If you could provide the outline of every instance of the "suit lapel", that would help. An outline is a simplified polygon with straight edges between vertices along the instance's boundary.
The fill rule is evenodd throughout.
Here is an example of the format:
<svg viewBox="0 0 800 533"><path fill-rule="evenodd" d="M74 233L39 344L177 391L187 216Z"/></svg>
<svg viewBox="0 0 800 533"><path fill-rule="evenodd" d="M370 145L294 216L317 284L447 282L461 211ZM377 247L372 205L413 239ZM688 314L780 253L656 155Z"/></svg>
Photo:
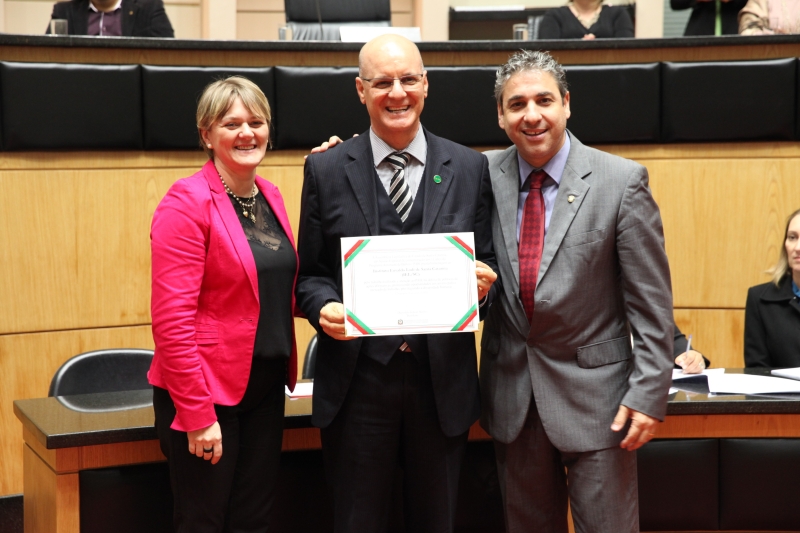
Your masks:
<svg viewBox="0 0 800 533"><path fill-rule="evenodd" d="M135 4L135 0L122 0L121 9L121 30L122 36L133 36L133 31L134 22L136 15L137 7Z"/></svg>
<svg viewBox="0 0 800 533"><path fill-rule="evenodd" d="M437 137L424 130L427 144L427 154L425 168L419 190L423 190L424 186L422 233L429 233L454 179L454 174L452 170L447 164L451 158L446 148ZM442 179L437 183L433 177L438 175Z"/></svg>
<svg viewBox="0 0 800 533"><path fill-rule="evenodd" d="M212 161L208 161L203 168L203 172L211 189L212 200L223 222L224 226L250 282L254 294L258 300L258 289L257 270L251 249L235 211L223 187L216 169Z"/></svg>
<svg viewBox="0 0 800 533"><path fill-rule="evenodd" d="M518 293L519 281L519 269L518 246L516 231L520 184L518 157L518 152L514 146L505 151L499 164L500 173L496 177L493 187L499 220L504 242L504 249L507 254L514 275L513 284L514 293ZM501 253L498 248L496 245L496 253Z"/></svg>
<svg viewBox="0 0 800 533"><path fill-rule="evenodd" d="M379 231L378 210L377 204L375 170L371 147L369 140L369 132L365 132L353 141L352 145L347 154L352 158L351 162L345 165L345 171L355 197L368 225L371 235L377 235ZM327 176L323 176L319 179L327 179Z"/></svg>
<svg viewBox="0 0 800 533"><path fill-rule="evenodd" d="M583 179L592 172L583 152L585 148L574 136L570 136L571 146L567 161L558 190L545 241L537 281L537 287L539 287L546 273L582 203L590 187ZM572 201L568 201L570 197L574 197Z"/></svg>
<svg viewBox="0 0 800 533"><path fill-rule="evenodd" d="M89 5L88 0L73 4L72 15L71 20L68 22L73 26L69 28L70 34L77 35L86 35L88 31Z"/></svg>

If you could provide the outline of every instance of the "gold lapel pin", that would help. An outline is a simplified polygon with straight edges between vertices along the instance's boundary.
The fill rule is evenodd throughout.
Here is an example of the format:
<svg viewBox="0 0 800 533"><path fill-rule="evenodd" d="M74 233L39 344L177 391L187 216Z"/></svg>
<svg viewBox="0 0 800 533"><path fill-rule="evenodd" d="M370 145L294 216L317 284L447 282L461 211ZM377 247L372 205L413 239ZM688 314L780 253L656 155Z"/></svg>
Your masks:
<svg viewBox="0 0 800 533"><path fill-rule="evenodd" d="M568 202L572 204L575 199L575 196L573 195L569 195L568 198Z"/></svg>

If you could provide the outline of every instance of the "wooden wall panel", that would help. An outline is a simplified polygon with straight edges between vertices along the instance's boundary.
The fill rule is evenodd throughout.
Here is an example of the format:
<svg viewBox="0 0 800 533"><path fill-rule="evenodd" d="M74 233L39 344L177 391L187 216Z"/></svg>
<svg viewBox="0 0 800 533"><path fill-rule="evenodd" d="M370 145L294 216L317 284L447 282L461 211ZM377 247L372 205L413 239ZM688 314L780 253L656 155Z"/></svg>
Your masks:
<svg viewBox="0 0 800 533"><path fill-rule="evenodd" d="M155 207L173 182L197 171L196 167L151 168L14 170L0 171L0 243L0 261L3 265L0 280L0 308L26 311L0 313L0 333L16 333L92 327L149 324L149 228ZM278 185L286 198L293 228L296 233L299 214L299 198L302 185L302 167L283 166L271 167L263 166L259 172ZM58 186L49 187L44 197L38 197L43 180Z"/></svg>
<svg viewBox="0 0 800 533"><path fill-rule="evenodd" d="M50 380L62 363L74 355L88 351L107 348L135 347L152 349L153 345L150 325L137 327L90 329L17 335L0 335L0 423L0 464L4 465L0 471L0 495L22 493L22 426L13 413L12 400L47 396Z"/></svg>
<svg viewBox="0 0 800 533"><path fill-rule="evenodd" d="M106 326L145 324L149 322L149 281L146 273L149 269L149 224L158 202L172 183L195 169L138 169L92 170L71 169L46 171L9 171L0 173L0 231L0 260L4 265L0 283L0 307L18 312L0 314L0 332L12 333Z"/></svg>
<svg viewBox="0 0 800 533"><path fill-rule="evenodd" d="M692 346L706 356L711 362L711 367L722 368L743 368L744 341L743 337L744 325L744 309L721 310L711 309L675 309L674 315L676 324L685 335L693 334Z"/></svg>
<svg viewBox="0 0 800 533"><path fill-rule="evenodd" d="M763 272L777 260L783 237L786 216L800 206L800 158L786 159L725 159L705 160L699 159L642 161L651 172L653 193L661 208L665 229L666 244L672 273L675 307L743 309L748 287L768 281Z"/></svg>
<svg viewBox="0 0 800 533"><path fill-rule="evenodd" d="M71 355L98 348L152 345L149 323L149 225L156 205L174 181L197 171L206 160L201 152L52 152L44 153L9 153L0 158L0 293L0 406L0 449L0 496L22 491L20 427L10 408L12 400L46 395L49 380L59 365ZM800 205L800 143L728 143L699 145L618 145L599 148L640 161L650 169L653 191L662 210L675 291L676 321L686 333L694 333L696 346L712 360L713 367L742 367L743 309L747 287L767 280L761 273L776 257L786 215ZM281 189L295 235L298 227L304 150L269 152L258 172ZM304 319L296 319L300 364L313 330Z"/></svg>

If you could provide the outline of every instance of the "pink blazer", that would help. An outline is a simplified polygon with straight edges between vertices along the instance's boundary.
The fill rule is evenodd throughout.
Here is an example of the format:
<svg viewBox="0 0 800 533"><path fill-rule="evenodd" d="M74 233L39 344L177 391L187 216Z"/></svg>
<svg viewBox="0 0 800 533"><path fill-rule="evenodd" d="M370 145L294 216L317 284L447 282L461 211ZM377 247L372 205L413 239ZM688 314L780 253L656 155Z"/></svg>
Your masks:
<svg viewBox="0 0 800 533"><path fill-rule="evenodd" d="M209 426L217 420L213 404L234 405L242 400L249 377L260 306L271 302L259 302L257 272L250 246L213 164L210 160L197 174L174 183L155 211L151 228L152 272L152 292L151 307L155 354L148 376L149 383L168 390L176 406L177 413L171 427L180 431L191 431ZM276 186L257 176L256 183L294 247L294 241L282 197ZM287 386L294 389L298 364L295 341L288 366Z"/></svg>

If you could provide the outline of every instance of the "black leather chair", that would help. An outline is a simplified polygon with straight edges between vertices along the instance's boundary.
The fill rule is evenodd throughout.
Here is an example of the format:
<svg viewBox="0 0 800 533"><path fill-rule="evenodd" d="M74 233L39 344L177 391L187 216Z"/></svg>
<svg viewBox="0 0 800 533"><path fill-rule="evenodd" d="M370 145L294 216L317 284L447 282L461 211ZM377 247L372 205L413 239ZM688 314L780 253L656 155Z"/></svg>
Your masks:
<svg viewBox="0 0 800 533"><path fill-rule="evenodd" d="M497 108L494 97L494 86L496 67L474 67L428 67L429 91L421 117L422 124L434 134L467 146L507 146L511 144L506 134L498 125Z"/></svg>
<svg viewBox="0 0 800 533"><path fill-rule="evenodd" d="M150 389L151 385L147 382L147 375L153 356L154 351L143 349L109 349L87 352L75 356L63 363L52 379L48 396L62 396L108 392L128 391Z"/></svg>
<svg viewBox="0 0 800 533"><path fill-rule="evenodd" d="M662 142L692 142L790 140L794 138L797 97L796 58L758 61L703 62L695 63L663 63L662 80Z"/></svg>
<svg viewBox="0 0 800 533"><path fill-rule="evenodd" d="M355 86L355 79L358 75L358 69L353 67L340 68L330 67L275 67L275 93L278 106L275 115L275 124L276 130L275 143L277 149L306 148L317 146L334 134L346 139L366 131L369 126L369 118L365 106L360 103Z"/></svg>
<svg viewBox="0 0 800 533"><path fill-rule="evenodd" d="M302 375L302 379L313 379L314 377L315 364L317 353L318 339L316 333L309 342L305 354Z"/></svg>
<svg viewBox="0 0 800 533"><path fill-rule="evenodd" d="M719 496L719 439L682 439L677 440L658 440L650 442L637 451L640 518L641 531L719 530L718 508Z"/></svg>
<svg viewBox="0 0 800 533"><path fill-rule="evenodd" d="M796 439L766 439L724 439L720 441L720 494L719 525L721 530L800 531L800 506L798 502L798 481L800 477L800 441Z"/></svg>
<svg viewBox="0 0 800 533"><path fill-rule="evenodd" d="M140 65L107 65L1 62L0 67L0 96L2 104L3 140L5 150L59 150L142 149L142 106Z"/></svg>
<svg viewBox="0 0 800 533"><path fill-rule="evenodd" d="M339 30L342 25L379 26L391 26L391 11L390 0L284 0L287 25L292 28L292 40L341 40Z"/></svg>
<svg viewBox="0 0 800 533"><path fill-rule="evenodd" d="M275 112L274 76L272 67L258 68L184 67L142 65L144 139L144 149L151 150L200 149L196 120L197 103L205 87L212 82L233 75L243 76L258 85L269 101L273 116ZM270 131L273 139L274 132Z"/></svg>
<svg viewBox="0 0 800 533"><path fill-rule="evenodd" d="M568 127L583 143L659 142L660 138L661 120L661 104L660 99L661 75L659 63L614 65L569 66L565 67L571 98L570 102L571 116L568 122Z"/></svg>

